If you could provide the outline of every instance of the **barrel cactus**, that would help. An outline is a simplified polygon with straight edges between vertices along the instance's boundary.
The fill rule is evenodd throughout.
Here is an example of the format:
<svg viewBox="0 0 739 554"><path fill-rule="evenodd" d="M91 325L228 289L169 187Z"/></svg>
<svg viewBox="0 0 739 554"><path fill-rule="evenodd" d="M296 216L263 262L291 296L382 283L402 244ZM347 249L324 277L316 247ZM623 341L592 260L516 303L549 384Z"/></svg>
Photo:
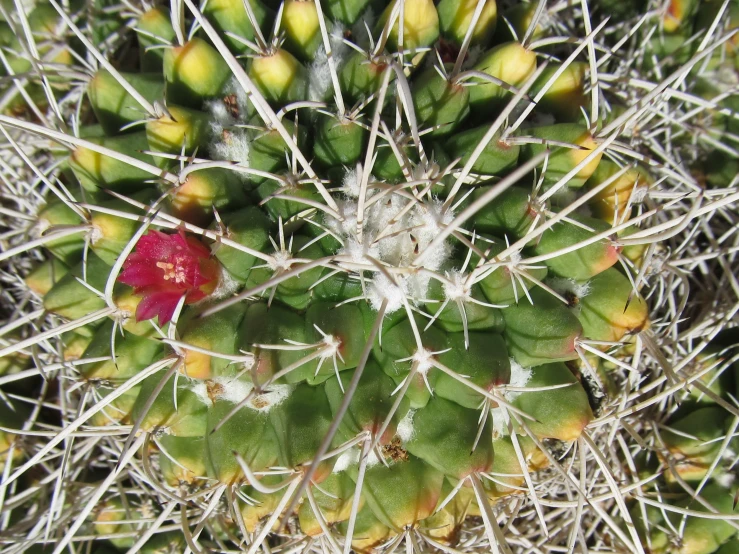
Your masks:
<svg viewBox="0 0 739 554"><path fill-rule="evenodd" d="M403 543L407 551L596 551L707 554L732 547L738 525L731 455L737 429L735 339L715 336L737 313L707 302L712 317L688 303L688 270L730 281L737 181L724 166L736 162L736 2L549 4L485 0L235 0L82 6L49 0L31 10L18 3L4 9L10 50L1 122L11 162L5 162L9 231L3 259L13 267L12 306L0 345L0 385L8 416L0 411L0 504L9 504L2 524L12 552L76 552L82 540L92 552L392 551ZM697 236L716 253L700 258ZM687 129L692 118L702 118L707 130Z"/></svg>

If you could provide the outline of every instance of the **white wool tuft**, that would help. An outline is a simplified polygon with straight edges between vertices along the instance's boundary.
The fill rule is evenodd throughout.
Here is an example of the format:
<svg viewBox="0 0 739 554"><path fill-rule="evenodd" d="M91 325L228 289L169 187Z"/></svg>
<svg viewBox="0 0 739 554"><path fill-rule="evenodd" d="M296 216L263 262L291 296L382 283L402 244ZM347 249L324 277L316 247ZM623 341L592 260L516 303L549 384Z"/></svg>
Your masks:
<svg viewBox="0 0 739 554"><path fill-rule="evenodd" d="M256 396L245 406L251 409L260 412L268 412L274 407L280 404L289 397L294 387L290 385L269 385L269 390ZM226 400L235 403L240 402L245 397L232 394L227 388Z"/></svg>
<svg viewBox="0 0 739 554"><path fill-rule="evenodd" d="M232 403L237 403L241 401L250 393L253 388L251 383L234 379L220 377L213 380L218 384L221 385L223 393L219 395L219 398Z"/></svg>
<svg viewBox="0 0 739 554"><path fill-rule="evenodd" d="M733 484L737 477L732 473L725 473L727 474L720 475L715 478L717 484L724 488L729 489Z"/></svg>
<svg viewBox="0 0 739 554"><path fill-rule="evenodd" d="M341 215L342 221L338 221L333 218L329 218L327 222L327 226L345 236L350 237L356 235L357 229L357 202L353 200L337 200L338 213Z"/></svg>
<svg viewBox="0 0 739 554"><path fill-rule="evenodd" d="M223 96L235 95L236 99L236 106L238 113L238 118L234 117L222 98L207 101L204 108L212 115L213 119L211 122L211 126L219 124L222 127L229 127L246 121L246 117L248 105L248 95L237 79L233 77L226 86L224 90Z"/></svg>
<svg viewBox="0 0 739 554"><path fill-rule="evenodd" d="M509 260L511 265L514 266L518 265L522 261L522 257L521 250L511 252L508 256L508 260Z"/></svg>
<svg viewBox="0 0 739 554"><path fill-rule="evenodd" d="M517 363L512 357L510 360L511 371L511 375L509 383L510 387L525 387L530 379L532 372L531 368L526 368ZM506 399L510 401L516 398L521 393L517 391L507 391L505 394Z"/></svg>
<svg viewBox="0 0 739 554"><path fill-rule="evenodd" d="M353 448L342 453L337 459L335 464L333 468L333 473L339 473L354 465L359 462L360 453L357 449Z"/></svg>
<svg viewBox="0 0 739 554"><path fill-rule="evenodd" d="M404 232L392 234L407 227L404 223L404 218L394 221L406 205L408 200L397 195L390 195L374 203L369 210L367 216L367 227L374 236L379 236L382 232L385 236L379 240L379 243L382 259L393 265L399 265L402 261L404 251L411 249L409 233Z"/></svg>
<svg viewBox="0 0 739 554"><path fill-rule="evenodd" d="M267 261L270 268L276 271L279 270L285 271L289 270L292 266L292 259L293 257L291 253L285 250L280 250L273 253L271 260Z"/></svg>
<svg viewBox="0 0 739 554"><path fill-rule="evenodd" d="M238 122L233 118L224 101L218 99L218 100L209 101L206 105L206 110L212 115L212 119L210 123L211 127L214 131L223 130L223 128L232 126Z"/></svg>
<svg viewBox="0 0 739 554"><path fill-rule="evenodd" d="M382 235L379 240L381 259L392 265L409 265L419 253L426 250L445 224L453 219L452 213L441 216L434 204L415 206L411 210L406 210L409 200L399 195L393 195L373 204L368 214L366 227L376 236ZM424 267L434 270L442 266L452 252L448 242L443 242L433 248L424 259Z"/></svg>
<svg viewBox="0 0 739 554"><path fill-rule="evenodd" d="M424 349L417 350L412 357L412 361L417 364L417 369L418 373L423 374L427 373L433 366L433 354L431 351Z"/></svg>
<svg viewBox="0 0 739 554"><path fill-rule="evenodd" d="M314 60L309 67L309 99L313 101L322 101L326 96L328 90L331 85L331 74L325 47L321 44L315 55Z"/></svg>
<svg viewBox="0 0 739 554"><path fill-rule="evenodd" d="M410 441L413 437L415 433L413 426L413 421L415 410L409 410L404 417L398 424L397 429L397 434L400 438L403 443Z"/></svg>
<svg viewBox="0 0 739 554"><path fill-rule="evenodd" d="M357 199L360 195L361 189L362 167L362 163L357 163L354 169L348 169L342 180L342 191L351 198Z"/></svg>
<svg viewBox="0 0 739 554"><path fill-rule="evenodd" d="M241 129L234 129L232 130L224 130L219 135L215 135L215 139L210 147L210 152L213 158L217 160L233 161L247 166L249 162L250 142L245 131Z"/></svg>
<svg viewBox="0 0 739 554"><path fill-rule="evenodd" d="M441 231L454 220L454 214L452 210L442 211L443 203L437 200L434 200L423 205L423 207L415 212L416 216L414 219L417 223L423 225L423 230L433 234L434 236Z"/></svg>
<svg viewBox="0 0 739 554"><path fill-rule="evenodd" d="M503 436L508 436L507 418L507 414L501 407L496 407L491 410L492 425L493 439Z"/></svg>
<svg viewBox="0 0 739 554"><path fill-rule="evenodd" d="M206 404L212 405L211 395L218 390L217 399L222 400L236 404L242 402L252 391L255 386L250 382L228 377L217 377L211 381L210 391L206 381L197 380L190 386L190 390L195 394ZM245 404L246 408L261 412L268 412L274 407L288 398L294 387L290 385L270 385L266 391L255 395L250 401ZM211 385L216 384L217 388Z"/></svg>
<svg viewBox="0 0 739 554"><path fill-rule="evenodd" d="M373 278L372 282L369 286L367 292L369 301L374 311L378 311L386 298L388 302L385 311L386 314L392 313L402 308L404 304L404 299L407 295L407 284L406 280L399 276L396 279L398 283L397 285L382 273L376 273Z"/></svg>
<svg viewBox="0 0 739 554"><path fill-rule="evenodd" d="M195 380L190 387L190 391L196 395L201 401L203 403L207 405L212 405L211 399L208 394L208 391L206 383L204 380Z"/></svg>
<svg viewBox="0 0 739 554"><path fill-rule="evenodd" d="M448 242L443 242L432 248L425 245L421 246L418 252L430 249L430 254L425 255L423 264L426 269L437 270L441 268L444 263L448 260L451 254L451 248Z"/></svg>
<svg viewBox="0 0 739 554"><path fill-rule="evenodd" d="M445 297L451 301L455 301L459 299L464 300L469 299L471 293L470 288L466 283L467 275L459 271L454 270L447 273L447 276L451 283L444 282L443 288Z"/></svg>
<svg viewBox="0 0 739 554"><path fill-rule="evenodd" d="M218 285L209 298L219 299L228 297L235 293L243 284L234 279L228 271L224 267L220 273Z"/></svg>
<svg viewBox="0 0 739 554"><path fill-rule="evenodd" d="M324 44L321 45L314 55L314 60L309 67L309 99L315 101L322 101L326 98L327 93L332 87L332 78L328 58ZM337 71L341 64L348 48L343 41L343 34L344 30L340 23L335 23L329 33L329 38L331 45L332 55Z"/></svg>
<svg viewBox="0 0 739 554"><path fill-rule="evenodd" d="M226 91L229 94L235 94L237 99L237 104L239 111L240 119L245 121L248 107L249 99L247 92L236 77L232 77L227 86Z"/></svg>
<svg viewBox="0 0 739 554"><path fill-rule="evenodd" d="M245 92L235 78L230 81L225 91L227 95L232 94L236 96L236 104L238 118L234 116L224 100L220 98L206 102L206 111L210 113L210 130L212 137L209 149L212 158L216 160L235 161L247 166L249 159L249 140L245 130L235 126L245 121L248 100Z"/></svg>
<svg viewBox="0 0 739 554"><path fill-rule="evenodd" d="M96 245L97 242L104 237L102 230L96 225L92 225L88 234L88 237L92 246Z"/></svg>
<svg viewBox="0 0 739 554"><path fill-rule="evenodd" d="M333 469L333 473L339 473L359 463L361 454L360 450L356 448L351 449L346 451L338 457ZM381 462L374 451L369 451L367 458L367 466L372 467Z"/></svg>
<svg viewBox="0 0 739 554"><path fill-rule="evenodd" d="M430 285L431 277L428 273L419 273L410 275L405 278L407 285L407 293L410 299L418 299L418 300L427 298L429 285Z"/></svg>
<svg viewBox="0 0 739 554"><path fill-rule="evenodd" d="M375 258L379 258L379 250L377 245L367 246L367 244L361 244L354 239L349 238L344 241L344 247L337 251L339 255L350 257L354 263L367 263L367 255Z"/></svg>
<svg viewBox="0 0 739 554"><path fill-rule="evenodd" d="M574 295L578 298L584 298L590 293L591 287L589 282L578 282L572 279L564 278L552 278L547 280L548 285L557 292L561 294L570 293Z"/></svg>

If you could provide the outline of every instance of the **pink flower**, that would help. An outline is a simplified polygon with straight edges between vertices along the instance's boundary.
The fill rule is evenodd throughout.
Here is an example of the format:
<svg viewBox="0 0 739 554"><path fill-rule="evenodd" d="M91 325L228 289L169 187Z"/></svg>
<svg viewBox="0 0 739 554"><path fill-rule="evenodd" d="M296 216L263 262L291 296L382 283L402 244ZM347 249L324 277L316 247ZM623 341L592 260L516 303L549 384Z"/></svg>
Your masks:
<svg viewBox="0 0 739 554"><path fill-rule="evenodd" d="M210 250L196 238L187 235L180 229L179 233L169 234L154 230L149 231L139 239L134 252L129 255L118 278L119 281L134 288L134 294L143 298L138 304L135 315L137 322L158 317L159 324L163 325L170 321L181 298L185 295L185 304L192 304L211 294L217 285L219 274L219 265L211 256Z"/></svg>

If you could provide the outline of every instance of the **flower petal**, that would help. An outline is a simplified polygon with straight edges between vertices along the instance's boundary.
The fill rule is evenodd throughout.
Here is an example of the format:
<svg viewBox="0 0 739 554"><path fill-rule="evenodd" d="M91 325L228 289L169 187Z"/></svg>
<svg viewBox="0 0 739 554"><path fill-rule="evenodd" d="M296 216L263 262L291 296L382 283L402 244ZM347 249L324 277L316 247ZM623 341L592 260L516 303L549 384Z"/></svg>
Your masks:
<svg viewBox="0 0 739 554"><path fill-rule="evenodd" d="M160 326L164 325L170 321L179 302L183 294L182 291L166 291L164 292L155 292L144 297L138 305L136 312L136 321L141 321L151 319L158 316Z"/></svg>
<svg viewBox="0 0 739 554"><path fill-rule="evenodd" d="M166 260L177 253L186 249L187 245L185 241L176 234L168 234L155 230L150 230L143 236L139 240L136 247L136 252L144 258L152 260Z"/></svg>
<svg viewBox="0 0 739 554"><path fill-rule="evenodd" d="M212 255L210 249L205 246L201 241L196 238L191 236L186 238L187 244L192 254L197 256L201 258L208 258ZM184 231L183 234L184 237Z"/></svg>
<svg viewBox="0 0 739 554"><path fill-rule="evenodd" d="M132 263L128 263L129 259L126 263L117 280L120 282L133 287L140 288L164 283L163 275L163 271L150 261L139 261L137 260Z"/></svg>
<svg viewBox="0 0 739 554"><path fill-rule="evenodd" d="M135 295L143 297L137 308L136 319L140 321L157 317L162 325L170 321L180 299L185 296L187 304L196 302L211 294L218 284L220 272L220 267L217 261L211 258L211 253L208 247L195 237L187 236L182 228L176 233L166 233L152 229L139 239L135 251L128 256L118 277L118 281L133 287Z"/></svg>

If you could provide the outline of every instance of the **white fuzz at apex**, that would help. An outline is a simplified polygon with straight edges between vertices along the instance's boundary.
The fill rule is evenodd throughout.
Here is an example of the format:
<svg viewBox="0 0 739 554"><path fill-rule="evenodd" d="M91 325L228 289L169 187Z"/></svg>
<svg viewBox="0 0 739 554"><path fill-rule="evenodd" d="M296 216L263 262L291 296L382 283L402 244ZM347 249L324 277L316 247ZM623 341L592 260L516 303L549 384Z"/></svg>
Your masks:
<svg viewBox="0 0 739 554"><path fill-rule="evenodd" d="M407 283L405 279L397 278L398 284L394 283L386 276L382 273L376 273L367 291L369 301L373 309L378 311L382 305L383 301L387 300L386 313L392 313L402 308L404 299L407 295Z"/></svg>

